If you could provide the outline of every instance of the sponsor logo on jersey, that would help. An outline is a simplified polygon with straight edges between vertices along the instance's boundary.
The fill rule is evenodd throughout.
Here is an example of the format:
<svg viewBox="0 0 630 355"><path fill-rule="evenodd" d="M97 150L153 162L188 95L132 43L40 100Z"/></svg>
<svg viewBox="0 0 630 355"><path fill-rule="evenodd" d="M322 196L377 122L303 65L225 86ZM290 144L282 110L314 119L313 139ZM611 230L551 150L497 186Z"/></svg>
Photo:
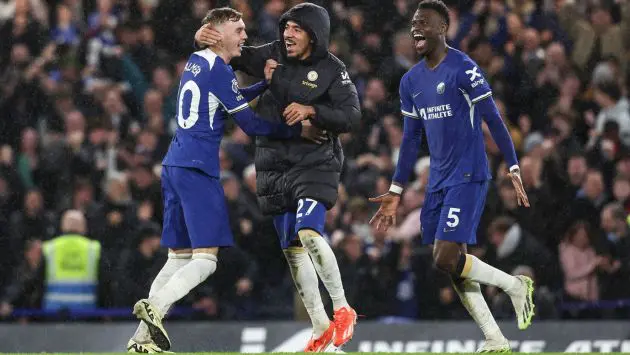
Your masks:
<svg viewBox="0 0 630 355"><path fill-rule="evenodd" d="M232 79L232 90L234 93L238 93L239 92L239 88L238 83L236 79Z"/></svg>
<svg viewBox="0 0 630 355"><path fill-rule="evenodd" d="M477 77L482 78L482 76L478 71L478 67L473 67L473 69L469 70L468 69L465 73L471 77L469 78L471 82L474 82Z"/></svg>
<svg viewBox="0 0 630 355"><path fill-rule="evenodd" d="M318 87L318 85L308 81L304 80L302 81L302 85L309 87L312 89L314 89Z"/></svg>
<svg viewBox="0 0 630 355"><path fill-rule="evenodd" d="M471 80L471 87L474 88L478 86L478 85L482 85L485 81L481 73L478 72L478 67L472 67L474 68L465 72L469 77L470 82Z"/></svg>
<svg viewBox="0 0 630 355"><path fill-rule="evenodd" d="M451 117L453 116L452 110L450 104L445 104L441 105L437 105L419 109L419 114L422 119L427 120L439 119Z"/></svg>
<svg viewBox="0 0 630 355"><path fill-rule="evenodd" d="M350 77L347 71L343 71L341 74L341 80L342 80L341 84L343 85L347 85L352 83L352 80L351 82Z"/></svg>

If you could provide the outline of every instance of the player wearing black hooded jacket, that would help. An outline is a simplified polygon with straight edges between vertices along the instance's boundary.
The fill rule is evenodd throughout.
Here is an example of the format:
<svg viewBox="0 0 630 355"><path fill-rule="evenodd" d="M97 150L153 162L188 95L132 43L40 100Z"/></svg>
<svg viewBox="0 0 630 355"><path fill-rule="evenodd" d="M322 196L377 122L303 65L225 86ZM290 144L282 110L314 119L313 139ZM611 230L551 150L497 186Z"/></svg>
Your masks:
<svg viewBox="0 0 630 355"><path fill-rule="evenodd" d="M261 96L256 109L262 117L293 124L300 120L308 120L312 125L325 131L329 139L320 145L303 139L279 140L259 137L256 141L255 165L257 176L257 196L262 212L274 216L274 224L278 233L297 288L313 323L313 337L304 351L320 352L326 350L331 343L339 347L351 339L357 314L347 303L334 253L323 236L326 210L335 204L344 157L338 135L356 129L360 121L360 106L356 89L349 77L344 64L328 51L330 28L330 17L324 8L310 3L304 3L295 6L283 14L279 22L279 34L282 39L257 47L243 47L241 56L230 62L233 68L259 78L265 77L265 68L270 59L277 62L268 88ZM332 298L335 315L334 322L330 322L324 310L318 288L318 273ZM202 27L194 37L198 42L212 44L208 39L218 40L210 30Z"/></svg>

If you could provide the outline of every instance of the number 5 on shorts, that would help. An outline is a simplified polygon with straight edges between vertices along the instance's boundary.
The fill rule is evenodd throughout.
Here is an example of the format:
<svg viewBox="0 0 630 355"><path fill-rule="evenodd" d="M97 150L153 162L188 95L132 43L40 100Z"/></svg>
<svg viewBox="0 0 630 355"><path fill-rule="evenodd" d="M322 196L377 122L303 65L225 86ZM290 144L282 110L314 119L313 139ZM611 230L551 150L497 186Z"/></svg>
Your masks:
<svg viewBox="0 0 630 355"><path fill-rule="evenodd" d="M459 218L457 214L461 211L459 208L450 208L448 214L446 223L448 227L452 228L456 227L459 223Z"/></svg>

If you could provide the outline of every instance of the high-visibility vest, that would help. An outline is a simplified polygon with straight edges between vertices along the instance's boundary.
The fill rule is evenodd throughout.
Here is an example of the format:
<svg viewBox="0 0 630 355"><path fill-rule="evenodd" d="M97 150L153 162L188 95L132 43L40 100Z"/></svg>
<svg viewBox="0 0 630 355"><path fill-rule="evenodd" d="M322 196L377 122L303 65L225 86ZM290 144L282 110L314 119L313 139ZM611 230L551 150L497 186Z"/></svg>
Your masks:
<svg viewBox="0 0 630 355"><path fill-rule="evenodd" d="M81 235L63 235L43 243L43 252L46 264L46 282L42 308L46 310L69 309L83 309L96 308L97 302L98 273L101 248L99 241L93 241Z"/></svg>

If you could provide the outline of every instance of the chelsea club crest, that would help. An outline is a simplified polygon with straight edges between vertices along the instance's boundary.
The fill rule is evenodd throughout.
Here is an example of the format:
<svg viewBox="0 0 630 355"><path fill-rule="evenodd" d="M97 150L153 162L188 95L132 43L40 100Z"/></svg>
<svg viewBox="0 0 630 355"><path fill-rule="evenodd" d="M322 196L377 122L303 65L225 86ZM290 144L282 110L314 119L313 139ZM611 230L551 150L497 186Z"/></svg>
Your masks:
<svg viewBox="0 0 630 355"><path fill-rule="evenodd" d="M309 71L307 75L307 79L312 82L317 80L318 78L318 73L315 71Z"/></svg>
<svg viewBox="0 0 630 355"><path fill-rule="evenodd" d="M439 94L443 94L445 90L445 86L444 82L440 82L437 86L437 93Z"/></svg>

